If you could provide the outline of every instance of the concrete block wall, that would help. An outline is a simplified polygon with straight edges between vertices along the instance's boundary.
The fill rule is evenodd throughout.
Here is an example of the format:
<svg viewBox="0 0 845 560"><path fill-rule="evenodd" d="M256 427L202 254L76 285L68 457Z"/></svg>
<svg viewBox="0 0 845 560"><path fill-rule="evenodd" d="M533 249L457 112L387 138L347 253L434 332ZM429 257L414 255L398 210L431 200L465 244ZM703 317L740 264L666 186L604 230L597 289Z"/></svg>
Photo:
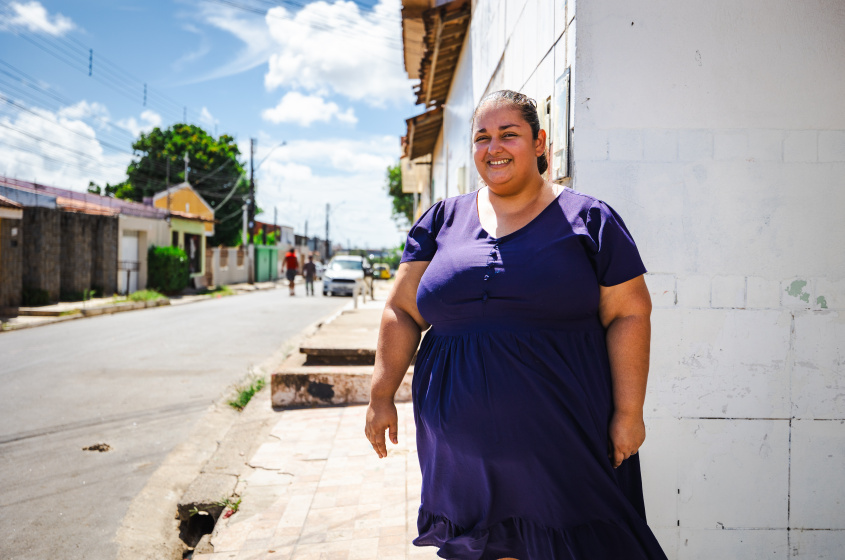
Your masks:
<svg viewBox="0 0 845 560"><path fill-rule="evenodd" d="M61 212L61 254L60 259L61 267L60 286L62 295L74 296L92 288L94 256L92 250L97 229L97 222L96 217L77 213Z"/></svg>
<svg viewBox="0 0 845 560"><path fill-rule="evenodd" d="M706 3L633 0L475 0L469 35L452 85L442 134L435 151L435 185L442 185L465 161L472 165L469 146L460 154L473 106L488 91L511 87L540 100L552 95L554 80L570 67L572 74L570 106L572 187L605 200L623 215L650 271L646 279L654 302L652 360L646 411L649 435L641 454L648 519L671 560L786 557L807 559L842 558L845 547L845 349L845 262L841 248L845 227L840 215L845 203L845 44L841 41L845 12L833 4L817 3L799 8L787 0L716 0Z"/></svg>
<svg viewBox="0 0 845 560"><path fill-rule="evenodd" d="M22 287L24 291L29 290L46 291L51 302L58 302L60 297L61 261L61 220L60 211L54 209L35 207L24 207L23 212L22 228L24 232L22 262Z"/></svg>
<svg viewBox="0 0 845 560"><path fill-rule="evenodd" d="M706 4L609 0L579 0L572 141L575 189L606 199L623 217L634 235L650 273L646 277L654 304L651 369L645 413L649 434L641 453L648 519L671 559L758 558L842 558L845 541L845 375L845 262L841 248L845 227L840 215L845 201L845 76L839 70L845 55L841 34L845 13L831 4L814 4L798 11L787 0L736 2L717 0Z"/></svg>
<svg viewBox="0 0 845 560"><path fill-rule="evenodd" d="M22 220L2 217L0 221L0 308L9 307L17 307L21 305L22 288L22 266L23 242Z"/></svg>
<svg viewBox="0 0 845 560"><path fill-rule="evenodd" d="M117 292L117 275L119 234L118 217L102 216L91 216L95 218L91 250L92 260L91 287L97 290L101 296L109 297Z"/></svg>

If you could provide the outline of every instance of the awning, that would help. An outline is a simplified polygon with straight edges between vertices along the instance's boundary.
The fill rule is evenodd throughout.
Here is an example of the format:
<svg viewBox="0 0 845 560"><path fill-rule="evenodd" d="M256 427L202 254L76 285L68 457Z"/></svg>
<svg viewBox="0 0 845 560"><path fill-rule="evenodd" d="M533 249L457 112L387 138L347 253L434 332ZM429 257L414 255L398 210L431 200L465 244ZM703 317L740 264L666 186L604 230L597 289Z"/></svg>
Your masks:
<svg viewBox="0 0 845 560"><path fill-rule="evenodd" d="M441 129L443 118L443 107L439 106L429 111L406 120L407 128L407 156L412 160L424 156L433 152L438 137Z"/></svg>
<svg viewBox="0 0 845 560"><path fill-rule="evenodd" d="M453 0L453 1L425 11L423 17L425 32L424 41L425 51L421 60L419 73L420 83L416 88L417 103L428 107L445 103L469 25L471 17L471 9L469 0Z"/></svg>
<svg viewBox="0 0 845 560"><path fill-rule="evenodd" d="M402 29L403 49L405 68L409 79L414 80L419 78L420 63L425 51L424 39L425 35L425 28L422 15L431 7L430 0L402 0Z"/></svg>

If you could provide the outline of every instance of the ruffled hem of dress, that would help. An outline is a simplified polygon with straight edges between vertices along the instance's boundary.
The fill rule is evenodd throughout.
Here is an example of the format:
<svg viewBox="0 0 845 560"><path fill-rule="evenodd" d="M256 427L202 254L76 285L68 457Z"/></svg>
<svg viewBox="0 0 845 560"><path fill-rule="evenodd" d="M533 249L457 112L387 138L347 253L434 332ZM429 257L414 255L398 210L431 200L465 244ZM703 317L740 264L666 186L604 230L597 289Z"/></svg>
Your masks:
<svg viewBox="0 0 845 560"><path fill-rule="evenodd" d="M514 557L520 560L620 560L666 560L666 555L644 521L638 519L627 522L613 520L595 521L564 529L550 527L523 518L513 517L486 528L462 529L443 516L430 513L420 508L418 520L419 537L412 542L417 546L435 546L439 548L438 557L451 560L497 560L504 557Z"/></svg>

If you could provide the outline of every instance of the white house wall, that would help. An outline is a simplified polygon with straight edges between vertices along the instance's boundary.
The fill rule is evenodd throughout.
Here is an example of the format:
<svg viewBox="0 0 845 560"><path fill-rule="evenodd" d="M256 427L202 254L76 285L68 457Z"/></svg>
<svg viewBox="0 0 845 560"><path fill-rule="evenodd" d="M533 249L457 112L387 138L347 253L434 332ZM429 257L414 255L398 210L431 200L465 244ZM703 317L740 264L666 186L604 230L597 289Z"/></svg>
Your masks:
<svg viewBox="0 0 845 560"><path fill-rule="evenodd" d="M577 0L543 0L474 0L473 16L446 106L443 130L435 152L436 198L443 196L448 157L449 195L454 195L453 174L466 160L469 190L476 188L467 121L484 93L505 87L522 91L540 101L554 94L554 80L571 68L570 105L572 187L608 201L626 219L650 271L647 280L654 303L651 371L646 408L649 435L641 453L648 518L670 559L768 558L838 559L845 548L845 320L845 222L840 217L845 201L845 9L837 2L794 3L783 0L716 0L704 3L642 0Z"/></svg>
<svg viewBox="0 0 845 560"><path fill-rule="evenodd" d="M477 180L477 176L471 156L470 119L476 103L473 87L473 74L472 41L471 34L467 33L454 73L447 104L444 108L442 131L435 146L433 161L434 201L459 194L459 174L463 173L466 192L474 191Z"/></svg>
<svg viewBox="0 0 845 560"><path fill-rule="evenodd" d="M131 260L122 255L122 239L125 231L136 231L139 238L139 253L138 290L147 288L148 272L147 251L150 246L170 246L170 234L169 225L165 220L140 217L121 214L118 217L118 261Z"/></svg>
<svg viewBox="0 0 845 560"><path fill-rule="evenodd" d="M479 178L472 159L470 119L476 105L485 94L500 89L513 89L524 92L539 102L553 95L555 80L575 61L570 61L568 52L574 50L574 1L567 7L566 0L475 0L473 7L473 15L455 72L446 105L442 130L434 151L433 175L434 181L434 202L446 196L458 195L459 173L465 173L465 190L469 192L478 188ZM573 46L567 50L567 41Z"/></svg>
<svg viewBox="0 0 845 560"><path fill-rule="evenodd" d="M671 558L842 558L845 545L845 320L845 259L843 255L845 190L845 10L839 2L794 3L783 0L715 0L707 3L631 0L579 0L572 141L575 188L606 200L619 211L634 234L650 272L647 278L655 306L651 375L646 410L650 435L641 453L649 519Z"/></svg>

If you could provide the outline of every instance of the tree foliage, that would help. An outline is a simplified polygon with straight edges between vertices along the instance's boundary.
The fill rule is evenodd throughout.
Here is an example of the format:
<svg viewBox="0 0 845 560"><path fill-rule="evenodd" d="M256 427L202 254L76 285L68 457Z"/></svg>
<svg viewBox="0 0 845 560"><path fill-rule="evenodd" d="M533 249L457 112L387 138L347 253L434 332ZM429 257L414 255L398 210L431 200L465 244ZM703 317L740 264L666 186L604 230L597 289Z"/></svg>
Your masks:
<svg viewBox="0 0 845 560"><path fill-rule="evenodd" d="M189 170L188 179L191 185L215 209L215 236L208 241L212 245L234 245L241 234L242 221L240 209L248 196L249 184L242 164L239 160L240 152L234 138L225 134L215 139L199 126L185 124L176 124L164 130L157 127L148 133L143 133L132 146L136 156L127 168L127 180L117 185L107 185L101 194L137 201L142 200L166 189L169 163L169 185L173 186L185 181L185 168L184 157L187 152L189 160ZM91 183L89 192L98 192L101 188ZM234 188L233 196L226 198Z"/></svg>
<svg viewBox="0 0 845 560"><path fill-rule="evenodd" d="M386 189L392 198L392 218L400 225L409 225L413 223L414 197L413 193L402 193L402 184L401 165L398 163L387 168L386 177Z"/></svg>

